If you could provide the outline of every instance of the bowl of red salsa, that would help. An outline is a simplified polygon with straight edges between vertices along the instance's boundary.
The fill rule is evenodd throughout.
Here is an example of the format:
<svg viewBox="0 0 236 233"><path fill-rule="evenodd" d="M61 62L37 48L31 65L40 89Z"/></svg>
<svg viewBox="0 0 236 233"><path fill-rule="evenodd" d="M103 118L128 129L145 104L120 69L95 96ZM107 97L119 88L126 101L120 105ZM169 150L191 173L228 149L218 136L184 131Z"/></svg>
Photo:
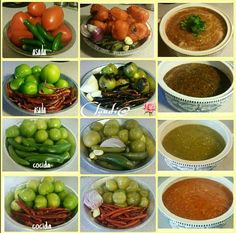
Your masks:
<svg viewBox="0 0 236 233"><path fill-rule="evenodd" d="M204 228L219 228L224 226L233 213L233 183L228 179L224 177L172 177L165 180L159 187L159 209L164 216L167 217L172 228L193 228L197 229Z"/></svg>

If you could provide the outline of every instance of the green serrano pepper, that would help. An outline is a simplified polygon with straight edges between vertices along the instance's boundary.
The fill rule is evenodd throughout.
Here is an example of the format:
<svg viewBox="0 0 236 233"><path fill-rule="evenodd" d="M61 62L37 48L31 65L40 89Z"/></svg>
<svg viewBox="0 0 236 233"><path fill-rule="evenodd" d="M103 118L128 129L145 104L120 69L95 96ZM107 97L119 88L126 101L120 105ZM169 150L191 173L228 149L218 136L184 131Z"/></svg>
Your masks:
<svg viewBox="0 0 236 233"><path fill-rule="evenodd" d="M37 151L43 153L61 154L70 150L71 144L69 143L60 144L56 145L45 145L32 143L31 145L29 142L28 146L24 146L19 144L12 138L8 138L7 141L10 145L11 145L16 149L22 151L28 152Z"/></svg>
<svg viewBox="0 0 236 233"><path fill-rule="evenodd" d="M16 149L23 151L28 151L28 152L32 151L36 151L37 149L37 147L35 146L25 146L18 144L13 138L9 138L8 137L7 142Z"/></svg>
<svg viewBox="0 0 236 233"><path fill-rule="evenodd" d="M76 149L76 141L72 133L68 130L67 129L68 133L68 136L66 140L71 144L71 147L69 151L70 156L71 158L74 154Z"/></svg>
<svg viewBox="0 0 236 233"><path fill-rule="evenodd" d="M91 147L93 151L94 150L102 150L104 152L108 152L115 153L124 152L126 148L124 147L101 147L97 145L95 145Z"/></svg>
<svg viewBox="0 0 236 233"><path fill-rule="evenodd" d="M45 39L43 37L38 31L37 27L28 20L24 20L24 24L31 32L34 36L35 37L41 42L44 44L46 44Z"/></svg>
<svg viewBox="0 0 236 233"><path fill-rule="evenodd" d="M52 49L53 51L57 51L59 49L61 42L62 32L59 32L56 36L54 40L52 45Z"/></svg>
<svg viewBox="0 0 236 233"><path fill-rule="evenodd" d="M18 156L15 152L15 151L12 145L9 145L8 147L8 151L11 158L17 163L24 166L29 166L30 164L28 161L19 157Z"/></svg>
<svg viewBox="0 0 236 233"><path fill-rule="evenodd" d="M69 143L63 143L65 144L51 145L40 145L38 149L39 152L48 153L59 154L69 151L71 147L71 144Z"/></svg>
<svg viewBox="0 0 236 233"><path fill-rule="evenodd" d="M24 44L34 46L38 48L41 48L43 44L41 41L27 38L23 38L19 40Z"/></svg>
<svg viewBox="0 0 236 233"><path fill-rule="evenodd" d="M126 152L128 153L123 153L121 154L130 160L133 161L141 161L145 159L145 157L146 159L148 155L147 152L142 152L138 153Z"/></svg>
<svg viewBox="0 0 236 233"><path fill-rule="evenodd" d="M125 169L132 169L134 168L136 164L131 161L124 156L118 153L107 153L105 154L104 154L100 156L98 156L98 160L101 161L105 161L105 162L119 166L120 166Z"/></svg>
<svg viewBox="0 0 236 233"><path fill-rule="evenodd" d="M60 155L63 155L64 159L65 160L69 160L71 157L69 152L66 152Z"/></svg>
<svg viewBox="0 0 236 233"><path fill-rule="evenodd" d="M63 157L62 157L58 155L51 156L45 155L33 155L26 158L26 160L30 163L41 163L45 162L52 163L58 163L62 164L64 161Z"/></svg>
<svg viewBox="0 0 236 233"><path fill-rule="evenodd" d="M96 160L95 159L95 163L102 167L112 170L124 170L123 167L109 163L104 161Z"/></svg>
<svg viewBox="0 0 236 233"><path fill-rule="evenodd" d="M40 34L46 39L51 42L55 41L54 40L54 37L45 30L40 24L36 24L37 29Z"/></svg>
<svg viewBox="0 0 236 233"><path fill-rule="evenodd" d="M55 157L59 156L63 158L63 160L65 160L69 159L70 157L68 158L68 152L65 152L61 154L57 154L47 153L43 154L35 152L28 152L17 150L15 150L16 154L21 157L26 159L27 161L27 157L34 156L38 156L38 157L42 156Z"/></svg>

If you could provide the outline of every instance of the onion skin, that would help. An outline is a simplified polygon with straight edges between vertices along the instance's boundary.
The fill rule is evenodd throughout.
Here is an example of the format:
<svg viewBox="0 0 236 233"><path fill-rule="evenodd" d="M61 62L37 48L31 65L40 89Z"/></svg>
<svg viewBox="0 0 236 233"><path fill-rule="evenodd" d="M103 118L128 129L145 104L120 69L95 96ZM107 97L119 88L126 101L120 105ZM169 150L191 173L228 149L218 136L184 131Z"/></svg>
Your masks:
<svg viewBox="0 0 236 233"><path fill-rule="evenodd" d="M92 191L87 192L84 197L84 203L89 209L93 210L98 208L102 205L103 201L103 200L100 194L95 190L90 190Z"/></svg>
<svg viewBox="0 0 236 233"><path fill-rule="evenodd" d="M102 29L97 27L91 34L91 40L95 43L103 39L104 38L104 34Z"/></svg>

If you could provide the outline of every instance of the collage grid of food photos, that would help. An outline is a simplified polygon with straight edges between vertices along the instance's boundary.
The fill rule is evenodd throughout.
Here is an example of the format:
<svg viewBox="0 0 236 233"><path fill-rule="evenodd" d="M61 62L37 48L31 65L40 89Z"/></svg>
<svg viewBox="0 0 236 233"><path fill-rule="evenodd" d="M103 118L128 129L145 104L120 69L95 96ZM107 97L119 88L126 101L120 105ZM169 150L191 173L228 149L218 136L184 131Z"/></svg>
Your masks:
<svg viewBox="0 0 236 233"><path fill-rule="evenodd" d="M236 2L232 0L180 0L102 0L55 2L51 0L40 1L11 1L3 0L1 6L1 232L136 232L155 233L218 232L235 233L234 194L236 190L234 185L236 163L234 157L235 148L234 137L236 113L234 87L235 38L235 24Z"/></svg>

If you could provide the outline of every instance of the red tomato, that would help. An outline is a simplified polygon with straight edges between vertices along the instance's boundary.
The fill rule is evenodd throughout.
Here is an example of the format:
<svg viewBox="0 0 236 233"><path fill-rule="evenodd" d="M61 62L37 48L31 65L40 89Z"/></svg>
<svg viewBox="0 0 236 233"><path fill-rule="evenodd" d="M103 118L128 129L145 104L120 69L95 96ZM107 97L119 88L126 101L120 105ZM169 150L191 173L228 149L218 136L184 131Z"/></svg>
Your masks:
<svg viewBox="0 0 236 233"><path fill-rule="evenodd" d="M32 17L30 20L32 24L36 25L37 23L40 24L41 24L41 17Z"/></svg>
<svg viewBox="0 0 236 233"><path fill-rule="evenodd" d="M32 2L28 5L27 9L29 14L33 16L42 16L43 13L46 9L46 5L42 2Z"/></svg>
<svg viewBox="0 0 236 233"><path fill-rule="evenodd" d="M35 17L31 16L28 12L23 12L26 13L29 19L31 20L31 19Z"/></svg>
<svg viewBox="0 0 236 233"><path fill-rule="evenodd" d="M61 40L63 44L67 44L72 38L72 34L70 29L63 23L60 27L53 31L52 30L52 34L54 37L60 32L62 32L62 36Z"/></svg>
<svg viewBox="0 0 236 233"><path fill-rule="evenodd" d="M10 37L11 42L17 46L21 46L22 44L20 40L20 39L25 38L27 38L32 39L33 37L32 33L26 30L12 30L11 35L11 39Z"/></svg>
<svg viewBox="0 0 236 233"><path fill-rule="evenodd" d="M61 7L57 6L53 6L51 7L46 9L43 14L42 17L42 25L46 31L52 31L56 29L63 23L64 19L64 13Z"/></svg>
<svg viewBox="0 0 236 233"><path fill-rule="evenodd" d="M27 30L27 28L24 24L24 20L29 19L29 16L25 13L21 11L21 12L16 13L12 18L11 23L10 21L10 26L12 29L13 30Z"/></svg>

